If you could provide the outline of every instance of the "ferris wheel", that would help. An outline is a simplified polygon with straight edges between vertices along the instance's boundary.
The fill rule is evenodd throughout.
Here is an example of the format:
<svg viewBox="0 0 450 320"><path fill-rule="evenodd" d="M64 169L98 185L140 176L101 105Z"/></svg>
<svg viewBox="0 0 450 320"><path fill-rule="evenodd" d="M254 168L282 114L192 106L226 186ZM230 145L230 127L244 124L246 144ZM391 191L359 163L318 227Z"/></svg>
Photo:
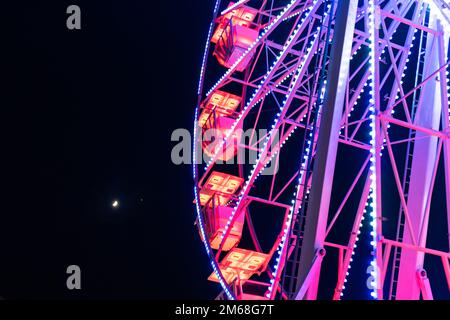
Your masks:
<svg viewBox="0 0 450 320"><path fill-rule="evenodd" d="M450 31L450 7L444 0L243 0L236 3L216 0L201 67L194 127L193 166L196 223L212 267L212 272L208 279L221 285L222 293L216 298L254 300L277 299L341 299L359 284L367 288L369 299L450 299L450 145L448 67L448 47ZM368 268L365 274L358 273L352 278L351 267L358 261Z"/></svg>

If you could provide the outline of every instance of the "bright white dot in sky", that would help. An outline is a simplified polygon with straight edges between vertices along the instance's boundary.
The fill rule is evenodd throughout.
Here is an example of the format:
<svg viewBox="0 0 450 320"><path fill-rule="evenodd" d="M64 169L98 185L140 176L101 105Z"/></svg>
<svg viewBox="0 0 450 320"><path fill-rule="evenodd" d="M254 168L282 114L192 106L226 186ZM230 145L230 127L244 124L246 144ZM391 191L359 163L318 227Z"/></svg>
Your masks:
<svg viewBox="0 0 450 320"><path fill-rule="evenodd" d="M112 203L112 207L114 208L118 208L119 207L119 203L118 200L114 200Z"/></svg>

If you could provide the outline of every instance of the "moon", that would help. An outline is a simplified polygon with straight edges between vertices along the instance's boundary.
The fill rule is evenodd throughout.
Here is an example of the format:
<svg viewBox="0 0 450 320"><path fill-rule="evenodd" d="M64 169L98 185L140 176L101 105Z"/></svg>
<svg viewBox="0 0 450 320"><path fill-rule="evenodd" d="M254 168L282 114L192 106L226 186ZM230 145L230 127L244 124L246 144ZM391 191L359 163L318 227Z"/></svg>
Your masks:
<svg viewBox="0 0 450 320"><path fill-rule="evenodd" d="M112 203L112 207L116 209L119 207L119 201L118 200L114 200Z"/></svg>

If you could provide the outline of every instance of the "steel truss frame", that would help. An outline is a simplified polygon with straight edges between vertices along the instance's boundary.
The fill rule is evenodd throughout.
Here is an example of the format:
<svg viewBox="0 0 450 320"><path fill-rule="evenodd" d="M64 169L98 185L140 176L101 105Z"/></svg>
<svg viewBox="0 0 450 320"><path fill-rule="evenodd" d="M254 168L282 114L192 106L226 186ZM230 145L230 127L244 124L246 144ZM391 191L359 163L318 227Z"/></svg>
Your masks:
<svg viewBox="0 0 450 320"><path fill-rule="evenodd" d="M325 16L326 1L259 1L257 24L261 26L260 36L247 54L254 54L253 61L243 74L236 71L236 65L227 70L204 95L209 44L206 51L200 81L197 114L216 89L237 88L243 100L228 138L240 127L258 129L268 127L261 119L264 112L273 112L274 121L266 136L240 143L239 148L258 151L258 160L253 166L232 163L230 170L245 178L245 185L231 202L234 212L219 249L214 253L206 242L206 248L218 277L223 280L218 263L223 255L223 245L238 215L246 214L246 222L256 251L262 251L257 231L252 223L251 204L257 202L270 208L284 208L283 226L287 223L288 227L280 230L270 251L272 259L264 274L269 281L247 280L269 288L267 298L314 299L321 296L339 300L343 294L363 219L370 220L369 211L373 205L374 296L379 299L433 299L433 289L429 277L439 276L437 271L425 270L425 256L434 256L441 259L444 277L450 293L449 236L439 250L427 247L427 233L434 227L429 224L431 214L443 216L442 221L446 221L450 232L450 136L447 68L449 64L447 55L449 38L449 9L439 1L406 0L364 1L338 0L339 14L343 15L338 22L334 8ZM348 187L335 212L329 212L337 153L343 147L358 150L364 160L358 168L350 170ZM301 236L292 232L292 220L298 212L304 215L298 263L295 295L287 292L281 280L284 264L291 255L297 242L289 240ZM290 168L281 166L285 145L293 134L305 135L313 132L309 145L294 145L303 158L308 148L309 160L303 170L296 163ZM198 194L210 173L219 167L220 148L203 169L198 163L199 146L194 155L194 170L197 210L201 211ZM318 286L322 273L322 265L332 258L325 252L337 250L336 282L333 292L321 293ZM432 210L436 178L441 171L444 177L446 212ZM394 181L399 210L398 217L393 217L384 200L383 187L388 180ZM340 243L330 240L340 219L352 221L347 240ZM280 169L263 185L265 190L255 195L255 188L262 171L271 163ZM228 299L237 298L245 283L227 284L221 281ZM312 65L323 65L327 71L326 91L320 85L319 73ZM271 36L285 23L290 23L290 31L286 39ZM312 113L320 104L327 107L316 124ZM359 200L356 212L346 209L350 200L356 193ZM329 41L333 41L332 57L321 54ZM396 234L390 234L383 228L387 224L395 224ZM292 203L282 200L297 189ZM251 5L256 1L238 1L234 6ZM404 80L405 75L414 75L414 82ZM319 26L331 25L331 34ZM215 6L215 14L219 15L220 0ZM280 246L280 256L276 262L276 249ZM367 138L370 129L374 132L371 140ZM278 131L280 140L273 139ZM302 174L310 169L312 175ZM334 33L338 28L345 33Z"/></svg>

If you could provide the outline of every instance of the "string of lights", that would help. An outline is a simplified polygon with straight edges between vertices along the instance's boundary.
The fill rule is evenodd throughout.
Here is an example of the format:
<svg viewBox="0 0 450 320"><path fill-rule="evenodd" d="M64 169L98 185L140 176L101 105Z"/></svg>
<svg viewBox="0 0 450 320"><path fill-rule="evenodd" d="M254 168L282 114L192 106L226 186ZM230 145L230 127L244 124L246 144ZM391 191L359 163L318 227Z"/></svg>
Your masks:
<svg viewBox="0 0 450 320"><path fill-rule="evenodd" d="M195 206L197 215L197 219L201 234L201 238L208 256L209 256L211 265L228 299L233 300L235 299L234 295L229 289L223 278L213 254L205 232L205 226L201 212L197 187L195 183L194 188ZM197 180L197 143L198 127L197 122L200 106L196 106L194 117L193 151L192 158L193 156L193 163L192 165L194 182ZM204 73L206 66L209 44L211 39L213 28L215 23L213 19L210 24L204 51L198 86L198 94L201 95L201 89L203 85ZM214 8L214 17L219 9L220 0L216 0Z"/></svg>

